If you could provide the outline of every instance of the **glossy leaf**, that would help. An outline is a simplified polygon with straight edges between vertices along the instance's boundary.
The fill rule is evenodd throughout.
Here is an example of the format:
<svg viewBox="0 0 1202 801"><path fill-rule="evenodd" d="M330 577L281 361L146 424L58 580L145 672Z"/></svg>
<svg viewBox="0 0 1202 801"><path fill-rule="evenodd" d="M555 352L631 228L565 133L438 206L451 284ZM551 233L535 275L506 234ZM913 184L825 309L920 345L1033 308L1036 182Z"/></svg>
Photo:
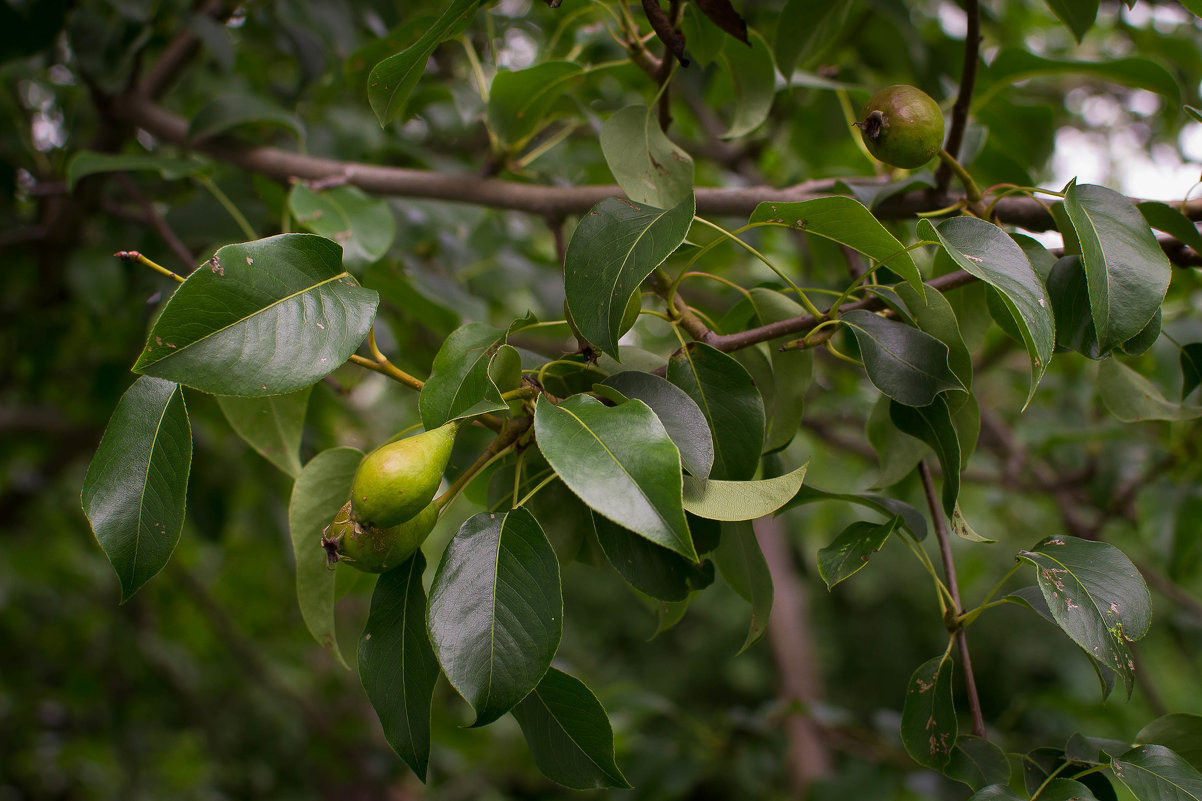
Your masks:
<svg viewBox="0 0 1202 801"><path fill-rule="evenodd" d="M767 118L775 97L775 68L769 46L758 32L748 31L749 47L725 46L718 55L718 61L722 64L734 87L735 104L733 118L721 138L730 139L746 136L760 126Z"/></svg>
<svg viewBox="0 0 1202 801"><path fill-rule="evenodd" d="M927 406L944 390L965 389L948 365L948 347L936 338L909 325L861 309L842 314L839 319L855 334L869 379L883 394L907 406Z"/></svg>
<svg viewBox="0 0 1202 801"><path fill-rule="evenodd" d="M313 384L344 363L364 339L374 317L379 295L362 287L341 266L341 248L329 240L310 234L287 234L221 248L174 292L152 327L146 346L133 371L175 381L218 395L259 396L285 394Z"/></svg>
<svg viewBox="0 0 1202 801"><path fill-rule="evenodd" d="M948 347L948 365L958 381L967 389L971 389L973 376L972 356L964 341L954 309L942 293L928 287L922 295L908 285L900 284L893 288L917 328L943 342Z"/></svg>
<svg viewBox="0 0 1202 801"><path fill-rule="evenodd" d="M663 209L673 208L685 201L692 195L694 180L693 159L662 132L656 112L643 105L627 106L615 113L602 125L600 139L603 155L616 181L628 198L635 202Z"/></svg>
<svg viewBox="0 0 1202 801"><path fill-rule="evenodd" d="M450 421L488 412L504 410L508 407L489 374L489 365L505 336L501 330L480 322L473 322L460 327L443 342L434 360L431 373L419 394L419 407L424 428L431 430Z"/></svg>
<svg viewBox="0 0 1202 801"><path fill-rule="evenodd" d="M802 419L804 397L811 384L814 355L812 349L780 351L780 346L791 338L786 336L765 342L769 354L773 379L771 392L767 392L763 384L758 384L765 406L767 429L764 448L765 452L774 452L784 447L793 439ZM780 292L759 288L751 288L749 296L759 324L764 325L806 315L804 308Z"/></svg>
<svg viewBox="0 0 1202 801"><path fill-rule="evenodd" d="M79 180L90 175L118 171L135 171L150 170L155 171L165 178L178 178L199 171L203 165L198 161L161 156L150 153L123 154L105 153L84 150L76 153L67 164L66 173L68 190L73 190Z"/></svg>
<svg viewBox="0 0 1202 801"><path fill-rule="evenodd" d="M839 196L833 196L804 201L787 203L767 202L758 205L749 219L749 223L774 223L797 229L842 244L871 259L875 266L883 265L902 278L920 293L926 293L920 272L906 248L880 223L864 205L855 199Z"/></svg>
<svg viewBox="0 0 1202 801"><path fill-rule="evenodd" d="M1114 83L1142 88L1163 95L1170 104L1177 105L1181 103L1181 90L1176 78L1161 64L1142 58L1108 58L1096 61L1055 60L1041 57L1024 48L1011 47L1001 50L991 63L987 74L996 81L1008 84L1036 76L1049 75L1058 77L1068 73L1093 75Z"/></svg>
<svg viewBox="0 0 1202 801"><path fill-rule="evenodd" d="M300 142L306 137L304 125L297 116L273 105L257 95L221 94L192 115L187 132L188 140L194 144L249 124L265 124L284 128L292 132Z"/></svg>
<svg viewBox="0 0 1202 801"><path fill-rule="evenodd" d="M536 404L535 431L540 450L563 482L593 510L642 536L693 561L697 560L681 501L682 483L679 453L656 416L647 405L635 399L612 409L583 394L554 405L541 395Z"/></svg>
<svg viewBox="0 0 1202 801"><path fill-rule="evenodd" d="M976 790L983 790L988 786L1008 783L1011 775L1011 769L1005 752L995 744L984 738L972 735L960 735L952 752L951 759L943 771L948 777L961 782Z"/></svg>
<svg viewBox="0 0 1202 801"><path fill-rule="evenodd" d="M369 196L357 187L346 185L315 192L302 183L295 183L288 197L289 210L299 225L310 231L339 243L343 248L343 264L350 269L361 269L383 257L393 243L396 228L392 211L387 201Z"/></svg>
<svg viewBox="0 0 1202 801"><path fill-rule="evenodd" d="M571 88L579 83L583 70L579 65L571 62L547 61L516 71L499 71L494 78L489 91L487 115L489 126L503 144L513 147L521 145L540 129L556 102Z"/></svg>
<svg viewBox="0 0 1202 801"><path fill-rule="evenodd" d="M960 485L961 453L959 441L946 400L941 396L937 396L934 402L927 406L917 408L893 402L890 407L890 415L893 422L900 430L927 443L934 451L940 463L942 474L942 505L945 513L949 518L954 514Z"/></svg>
<svg viewBox="0 0 1202 801"><path fill-rule="evenodd" d="M796 65L806 69L813 60L817 60L838 37L844 27L853 4L850 0L789 0L780 13L774 33L773 49L777 64L787 79Z"/></svg>
<svg viewBox="0 0 1202 801"><path fill-rule="evenodd" d="M1167 747L1196 769L1202 771L1202 715L1180 712L1163 715L1147 725L1136 735L1135 742L1143 744L1155 744Z"/></svg>
<svg viewBox="0 0 1202 801"><path fill-rule="evenodd" d="M862 493L833 493L818 489L810 485L803 485L797 494L783 509L823 501L843 501L874 510L887 517L899 516L901 520L901 524L911 532L915 539L921 541L927 536L927 525L925 517L914 507L902 501L888 497Z"/></svg>
<svg viewBox="0 0 1202 801"><path fill-rule="evenodd" d="M107 425L84 479L80 502L96 538L108 558L120 582L122 604L165 566L181 537L192 452L191 429L181 388L176 383L142 376L123 394Z"/></svg>
<svg viewBox="0 0 1202 801"><path fill-rule="evenodd" d="M425 781L429 761L431 728L431 704L434 688L439 675L439 665L432 648L425 624L427 601L422 578L427 563L420 548L406 563L379 576L372 596L369 616L358 648L358 668L360 680L378 717L388 743L421 780Z"/></svg>
<svg viewBox="0 0 1202 801"><path fill-rule="evenodd" d="M751 520L771 514L781 508L793 498L801 487L808 465L804 464L788 474L766 479L741 481L708 480L686 475L683 486L683 503L686 511L697 516L713 520L732 521Z"/></svg>
<svg viewBox="0 0 1202 801"><path fill-rule="evenodd" d="M1064 206L1080 245L1087 279L1091 311L1100 351L1104 354L1139 333L1154 316L1165 296L1172 268L1148 226L1130 200L1107 188L1071 182L1066 189Z"/></svg>
<svg viewBox="0 0 1202 801"><path fill-rule="evenodd" d="M238 435L261 455L294 479L301 471L299 449L311 386L293 393L259 398L243 398L231 396L217 396L217 402L224 416Z"/></svg>
<svg viewBox="0 0 1202 801"><path fill-rule="evenodd" d="M937 228L925 220L919 223L918 230L920 236L937 239L957 266L994 287L999 293L1021 334L1031 363L1031 383L1027 398L1029 402L1051 359L1055 341L1055 324L1050 303L1043 284L1021 247L995 225L973 217L956 217L943 222Z"/></svg>
<svg viewBox="0 0 1202 801"><path fill-rule="evenodd" d="M714 562L726 582L734 591L752 605L747 637L739 650L740 654L760 639L766 633L774 599L774 587L771 575L751 522L741 521L723 524L720 542L713 554Z"/></svg>
<svg viewBox="0 0 1202 801"><path fill-rule="evenodd" d="M714 444L707 421L701 410L689 395L678 387L654 374L634 371L624 371L609 376L602 382L603 386L615 389L625 398L640 400L647 404L660 420L673 443L678 447L683 467L695 478L704 479L708 477L714 461Z"/></svg>
<svg viewBox="0 0 1202 801"><path fill-rule="evenodd" d="M521 508L503 514L480 513L466 520L445 551L430 588L428 626L431 643L448 680L476 711L475 727L490 723L519 703L539 682L548 668L562 637L563 605L559 566L555 553L533 515Z"/></svg>
<svg viewBox="0 0 1202 801"><path fill-rule="evenodd" d="M1092 359L1103 358L1098 345L1089 299L1087 282L1082 257L1070 254L1058 260L1051 271L1046 284L1056 323L1056 343L1058 347L1074 351Z"/></svg>
<svg viewBox="0 0 1202 801"><path fill-rule="evenodd" d="M685 391L699 406L709 425L714 445L714 462L710 478L725 480L749 480L758 468L765 427L765 416L762 398L746 370L732 357L709 346L694 342L681 349L668 362L667 379Z"/></svg>
<svg viewBox="0 0 1202 801"><path fill-rule="evenodd" d="M1134 665L1128 642L1138 640L1146 634L1150 622L1151 608L1149 591L1140 573L1123 553L1108 543L1088 541L1066 536L1054 536L1043 540L1031 551L1019 551L1017 557L1036 566L1038 586L1058 626L1092 658L1121 677L1130 695L1134 679Z"/></svg>
<svg viewBox="0 0 1202 801"><path fill-rule="evenodd" d="M950 659L940 656L927 661L914 672L910 679L903 708L901 726L902 741L908 754L921 765L941 772L948 763L957 737L958 727L953 697L952 676L952 663Z"/></svg>
<svg viewBox="0 0 1202 801"><path fill-rule="evenodd" d="M616 197L604 199L583 217L573 233L566 252L564 271L567 303L577 327L587 340L615 359L619 358L617 342L622 319L628 300L644 279L683 242L692 222L694 203L691 195L677 205L666 210Z"/></svg>
<svg viewBox="0 0 1202 801"><path fill-rule="evenodd" d="M531 750L535 763L547 777L567 787L583 790L605 787L628 789L629 784L616 764L612 729L603 707L587 686L575 678L555 668L550 668L538 685L513 711Z"/></svg>
<svg viewBox="0 0 1202 801"><path fill-rule="evenodd" d="M820 549L818 553L818 563L819 573L829 590L866 566L871 555L882 548L889 536L902 520L896 516L883 523L873 523L862 521L853 523L840 532L830 544Z"/></svg>
<svg viewBox="0 0 1202 801"><path fill-rule="evenodd" d="M372 68L368 81L368 97L370 105L382 127L403 114L408 98L419 81L430 57L441 42L462 28L463 24L473 16L481 0L452 0L434 23L408 48L379 62Z"/></svg>
<svg viewBox="0 0 1202 801"><path fill-rule="evenodd" d="M353 476L363 457L361 450L347 447L324 450L306 463L293 485L288 511L289 528L295 566L298 605L307 628L317 642L334 656L344 668L349 668L337 644L335 614L335 572L327 563L327 556L320 542L323 532L349 498Z"/></svg>
<svg viewBox="0 0 1202 801"><path fill-rule="evenodd" d="M1171 750L1161 745L1141 745L1112 760L1111 765L1114 775L1141 801L1197 801L1202 798L1202 773Z"/></svg>
<svg viewBox="0 0 1202 801"><path fill-rule="evenodd" d="M681 601L687 598L690 591L708 586L713 581L713 569L711 565L700 566L669 550L595 513L593 522L597 539L609 562L632 587L653 598L668 601Z"/></svg>
<svg viewBox="0 0 1202 801"><path fill-rule="evenodd" d="M1150 380L1116 359L1110 357L1099 364L1097 383L1102 402L1114 417L1124 422L1136 422L1150 420L1162 420L1179 421L1202 418L1202 407L1177 404L1166 399L1160 391Z"/></svg>
<svg viewBox="0 0 1202 801"><path fill-rule="evenodd" d="M1084 36L1093 25L1096 19L1100 0L1045 0L1048 6L1064 24L1070 28L1079 43Z"/></svg>

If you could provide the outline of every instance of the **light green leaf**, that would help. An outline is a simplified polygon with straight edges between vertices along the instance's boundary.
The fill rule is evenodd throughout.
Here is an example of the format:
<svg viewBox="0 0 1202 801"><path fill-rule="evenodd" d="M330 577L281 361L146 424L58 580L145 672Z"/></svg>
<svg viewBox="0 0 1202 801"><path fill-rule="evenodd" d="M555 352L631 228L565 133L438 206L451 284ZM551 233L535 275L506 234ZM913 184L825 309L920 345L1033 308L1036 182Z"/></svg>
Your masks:
<svg viewBox="0 0 1202 801"><path fill-rule="evenodd" d="M1098 391L1106 408L1118 419L1124 422L1135 422L1151 420L1183 421L1202 417L1202 407L1181 405L1167 400L1160 391L1151 381L1128 366L1110 357L1100 362L1098 372Z"/></svg>
<svg viewBox="0 0 1202 801"><path fill-rule="evenodd" d="M329 240L310 234L287 234L221 248L176 290L153 325L145 348L133 371L175 381L218 395L259 396L285 394L313 384L344 363L364 339L374 317L379 295L360 286L341 266L341 248Z"/></svg>
<svg viewBox="0 0 1202 801"><path fill-rule="evenodd" d="M1085 268L1094 327L1102 355L1140 333L1159 309L1169 286L1171 266L1145 221L1130 200L1110 189L1089 185L1077 186L1074 180L1066 187L1064 206L1080 245Z"/></svg>
<svg viewBox="0 0 1202 801"><path fill-rule="evenodd" d="M349 269L361 269L383 257L392 244L395 234L395 220L387 201L371 197L356 187L346 185L315 192L302 183L295 183L288 197L289 210L299 225L310 231L339 243L343 248L343 264Z"/></svg>
<svg viewBox="0 0 1202 801"><path fill-rule="evenodd" d="M738 653L745 651L766 633L774 600L774 586L768 566L757 539L752 523L745 521L723 523L720 542L713 554L714 562L728 585L752 605L748 633Z"/></svg>
<svg viewBox="0 0 1202 801"><path fill-rule="evenodd" d="M425 627L427 600L422 581L426 560L420 548L407 562L379 576L371 601L370 612L358 650L358 669L361 682L378 717L388 743L422 781L426 779L430 750L431 702L440 669Z"/></svg>
<svg viewBox="0 0 1202 801"><path fill-rule="evenodd" d="M964 388L949 366L947 346L936 338L909 325L862 310L853 310L842 315L839 319L850 328L856 337L869 379L883 394L906 406L928 406L941 391Z"/></svg>
<svg viewBox="0 0 1202 801"><path fill-rule="evenodd" d="M575 63L548 61L517 71L499 71L493 79L489 92L487 113L489 126L502 143L510 147L519 147L542 128L544 121L555 104L569 89L580 83L583 69Z"/></svg>
<svg viewBox="0 0 1202 801"><path fill-rule="evenodd" d="M200 171L204 163L195 160L174 158L145 153L137 154L123 154L103 153L85 150L77 152L68 163L66 172L68 189L73 190L79 180L89 175L117 171L154 170L165 178L178 178Z"/></svg>
<svg viewBox="0 0 1202 801"><path fill-rule="evenodd" d="M1096 76L1110 82L1146 89L1163 95L1172 106L1181 104L1181 90L1177 80L1170 71L1160 64L1144 58L1109 58L1097 61L1080 61L1047 59L1032 53L1026 48L1010 47L1002 49L989 66L988 75L999 85L1009 86L1018 81L1045 75L1060 76L1067 73L1077 73Z"/></svg>
<svg viewBox="0 0 1202 801"><path fill-rule="evenodd" d="M586 339L606 353L619 360L617 341L621 323L629 298L645 278L681 244L689 230L694 212L694 201L691 195L677 205L666 210L616 197L604 199L581 219L568 244L564 269L566 299L574 321Z"/></svg>
<svg viewBox="0 0 1202 801"><path fill-rule="evenodd" d="M364 455L357 449L343 447L324 450L306 464L294 482L288 509L289 526L295 566L298 604L307 628L320 645L332 653L344 668L349 668L337 644L334 609L335 605L335 571L330 568L321 541L322 533L349 499L353 476Z"/></svg>
<svg viewBox="0 0 1202 801"><path fill-rule="evenodd" d="M829 590L866 566L871 555L881 549L890 535L901 522L900 516L895 516L884 523L856 522L847 527L828 545L818 551L818 563L819 573Z"/></svg>
<svg viewBox="0 0 1202 801"><path fill-rule="evenodd" d="M551 667L535 689L512 710L530 747L535 763L547 777L569 788L585 790L601 787L631 788L615 762L612 729L604 709L588 687L577 679Z"/></svg>
<svg viewBox="0 0 1202 801"><path fill-rule="evenodd" d="M553 549L535 518L523 508L504 513L480 513L468 519L448 545L431 585L427 625L432 646L449 681L476 711L475 727L490 723L519 703L543 679L562 637L563 605L559 565Z"/></svg>
<svg viewBox="0 0 1202 801"><path fill-rule="evenodd" d="M692 196L694 181L694 165L691 157L664 134L655 111L643 105L627 106L615 113L602 125L600 139L603 154L611 172L627 197L636 202L663 209L674 208Z"/></svg>
<svg viewBox="0 0 1202 801"><path fill-rule="evenodd" d="M741 481L709 480L688 476L684 476L683 501L685 510L697 516L709 519L727 521L751 520L773 513L790 501L801 487L808 465L804 464L788 474L768 479Z"/></svg>
<svg viewBox="0 0 1202 801"><path fill-rule="evenodd" d="M612 408L581 394L554 406L541 395L536 403L535 430L540 451L566 485L595 511L659 545L676 552L694 562L698 560L681 504L682 479L679 453L658 418L644 402L633 400Z"/></svg>
<svg viewBox="0 0 1202 801"><path fill-rule="evenodd" d="M1112 545L1065 536L1055 536L1044 539L1031 551L1019 551L1018 558L1035 565L1038 585L1057 625L1094 660L1121 676L1130 695L1134 679L1134 665L1128 643L1145 636L1150 622L1151 610L1149 591L1140 573L1126 556Z"/></svg>
<svg viewBox="0 0 1202 801"><path fill-rule="evenodd" d="M382 127L402 114L409 97L424 71L429 58L440 43L460 30L473 16L481 0L452 0L441 15L421 36L415 43L403 51L381 61L372 68L368 81L368 96L370 104Z"/></svg>
<svg viewBox="0 0 1202 801"><path fill-rule="evenodd" d="M177 384L156 378L141 377L123 395L109 421L84 479L80 502L96 538L108 558L120 582L122 604L165 566L181 537L192 452L191 430L181 388Z"/></svg>
<svg viewBox="0 0 1202 801"><path fill-rule="evenodd" d="M918 293L926 293L920 272L906 248L882 225L864 205L855 199L839 196L833 196L804 201L784 203L770 202L760 203L749 218L750 223L772 223L797 229L842 244L872 259L874 266L885 266L909 283Z"/></svg>
<svg viewBox="0 0 1202 801"><path fill-rule="evenodd" d="M1044 286L1021 247L995 225L973 217L957 217L945 221L936 228L925 219L918 224L919 236L937 239L958 267L988 283L996 289L1022 335L1031 364L1031 382L1027 400L1028 404L1051 359L1055 342L1055 322Z"/></svg>
<svg viewBox="0 0 1202 801"><path fill-rule="evenodd" d="M312 387L307 387L296 392L283 395L258 398L243 398L231 396L217 396L217 401L223 414L235 432L261 455L294 479L302 472L299 451L305 416Z"/></svg>
<svg viewBox="0 0 1202 801"><path fill-rule="evenodd" d="M901 726L902 741L907 752L919 764L941 772L948 763L957 738L958 728L952 688L952 662L944 655L925 662L911 675L903 708Z"/></svg>
<svg viewBox="0 0 1202 801"><path fill-rule="evenodd" d="M748 30L750 47L726 46L718 55L718 61L722 64L734 87L735 107L733 118L722 138L733 139L745 136L755 130L767 119L775 97L775 80L776 72L770 48L759 33Z"/></svg>

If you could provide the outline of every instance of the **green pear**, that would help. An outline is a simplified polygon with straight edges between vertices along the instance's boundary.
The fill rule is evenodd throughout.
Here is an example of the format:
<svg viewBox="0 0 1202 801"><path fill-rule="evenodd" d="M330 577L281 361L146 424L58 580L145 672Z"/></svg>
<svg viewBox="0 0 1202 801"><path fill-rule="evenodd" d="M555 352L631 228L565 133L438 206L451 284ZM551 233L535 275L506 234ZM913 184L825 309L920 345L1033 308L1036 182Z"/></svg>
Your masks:
<svg viewBox="0 0 1202 801"><path fill-rule="evenodd" d="M907 85L894 85L882 89L873 96L865 107L860 122L855 123L860 129L864 143L871 154L880 161L901 168L916 168L931 160L941 149L945 131L945 121L939 105L929 96L917 88Z"/></svg>
<svg viewBox="0 0 1202 801"><path fill-rule="evenodd" d="M450 456L459 422L453 421L438 428L410 437L385 444L364 457L353 478L351 500L353 517L361 525L380 529L389 528L414 517L430 503L437 491Z"/></svg>
<svg viewBox="0 0 1202 801"><path fill-rule="evenodd" d="M430 503L411 519L389 528L377 528L364 525L355 520L348 500L325 531L321 541L329 563L341 561L363 572L383 573L402 565L418 550L437 522L439 511L437 504Z"/></svg>

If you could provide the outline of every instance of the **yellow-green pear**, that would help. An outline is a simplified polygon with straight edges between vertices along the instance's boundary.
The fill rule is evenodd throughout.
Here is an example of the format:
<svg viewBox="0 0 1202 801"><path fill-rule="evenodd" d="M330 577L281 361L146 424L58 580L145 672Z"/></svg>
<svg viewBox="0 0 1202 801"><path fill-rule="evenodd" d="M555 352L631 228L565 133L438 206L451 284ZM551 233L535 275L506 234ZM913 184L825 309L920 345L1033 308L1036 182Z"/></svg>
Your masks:
<svg viewBox="0 0 1202 801"><path fill-rule="evenodd" d="M436 504L430 503L411 519L389 528L377 528L364 525L355 520L348 500L323 533L322 544L330 563L341 561L359 570L374 573L384 573L405 563L418 550L437 522L439 510Z"/></svg>
<svg viewBox="0 0 1202 801"><path fill-rule="evenodd" d="M430 503L437 491L451 454L458 421L453 421L438 428L383 445L364 457L353 478L351 500L353 518L361 525L380 529L389 528L414 517Z"/></svg>

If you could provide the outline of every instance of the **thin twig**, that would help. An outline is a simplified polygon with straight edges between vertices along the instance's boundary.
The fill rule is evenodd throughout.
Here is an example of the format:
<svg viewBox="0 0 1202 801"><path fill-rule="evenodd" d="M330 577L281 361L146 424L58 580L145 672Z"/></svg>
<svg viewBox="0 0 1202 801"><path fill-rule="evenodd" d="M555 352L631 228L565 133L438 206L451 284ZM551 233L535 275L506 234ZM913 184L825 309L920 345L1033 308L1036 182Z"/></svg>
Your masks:
<svg viewBox="0 0 1202 801"><path fill-rule="evenodd" d="M935 531L949 590L954 608L948 620L953 620L965 611L960 598L956 573L947 528L935 490L931 473L924 459L917 465ZM985 739L987 735L966 638L966 632L962 626L948 624L954 634L960 655L974 734Z"/></svg>
<svg viewBox="0 0 1202 801"><path fill-rule="evenodd" d="M197 263L196 257L191 253L183 242L157 211L149 199L125 172L116 172L115 178L125 192L143 211L146 221L160 236L183 265L185 272L189 272L194 269Z"/></svg>
<svg viewBox="0 0 1202 801"><path fill-rule="evenodd" d="M964 59L958 96L952 110L952 118L944 149L954 158L958 158L966 126L977 74L980 55L980 16L978 0L964 0L967 22ZM946 191L952 176L952 166L945 162L940 165L936 173L936 191L939 195Z"/></svg>

